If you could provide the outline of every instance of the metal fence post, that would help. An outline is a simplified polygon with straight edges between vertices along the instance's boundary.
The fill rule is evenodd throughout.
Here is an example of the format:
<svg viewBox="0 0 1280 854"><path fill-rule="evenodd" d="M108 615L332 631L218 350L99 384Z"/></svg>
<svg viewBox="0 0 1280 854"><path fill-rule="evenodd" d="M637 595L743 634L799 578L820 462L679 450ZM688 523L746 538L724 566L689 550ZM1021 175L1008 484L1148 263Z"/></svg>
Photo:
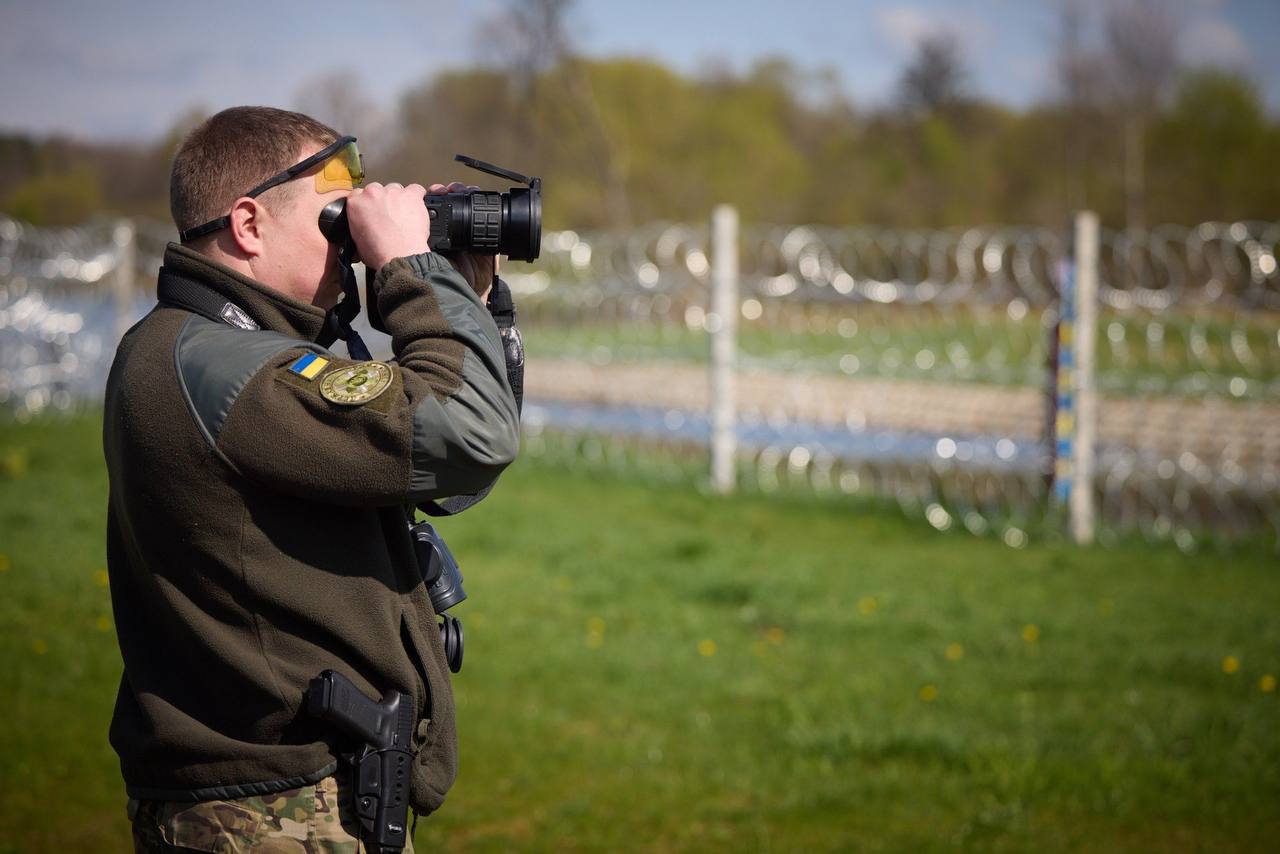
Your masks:
<svg viewBox="0 0 1280 854"><path fill-rule="evenodd" d="M736 209L727 204L715 207L712 218L711 309L706 318L706 327L711 336L711 486L716 493L726 494L732 492L736 484L736 413L735 384L737 319L740 308L738 298L738 215Z"/></svg>
<svg viewBox="0 0 1280 854"><path fill-rule="evenodd" d="M120 219L113 228L113 241L117 249L117 260L113 285L116 342L119 342L132 324L134 319L133 307L134 297L136 261L136 227L130 219Z"/></svg>
<svg viewBox="0 0 1280 854"><path fill-rule="evenodd" d="M1071 534L1077 544L1087 544L1093 542L1095 530L1094 477L1098 408L1095 377L1098 286L1099 217L1089 210L1076 214L1074 234L1075 274L1075 318L1074 347L1075 351L1074 390L1076 397L1076 424L1069 509Z"/></svg>

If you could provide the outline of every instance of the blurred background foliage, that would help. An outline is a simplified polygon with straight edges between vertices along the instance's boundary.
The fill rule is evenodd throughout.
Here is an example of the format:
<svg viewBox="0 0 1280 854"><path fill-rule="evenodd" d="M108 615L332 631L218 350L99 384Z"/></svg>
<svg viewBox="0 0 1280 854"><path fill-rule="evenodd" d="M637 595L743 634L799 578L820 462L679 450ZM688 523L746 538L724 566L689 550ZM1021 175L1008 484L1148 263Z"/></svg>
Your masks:
<svg viewBox="0 0 1280 854"><path fill-rule="evenodd" d="M484 60L427 78L403 93L393 111L379 110L351 75L333 71L304 86L293 106L360 137L374 179L423 182L467 177L451 156L467 153L546 178L548 227L617 228L658 220L701 220L715 203L734 203L748 221L903 227L940 227L1002 222L1060 227L1076 208L1095 208L1106 225L1136 229L1152 223L1280 219L1280 172L1269 167L1268 153L1280 150L1280 120L1269 114L1256 84L1241 72L1181 65L1177 52L1177 20L1160 4L1137 0L1108 4L1099 21L1084 21L1082 4L1063 3L1055 45L1057 78L1038 103L1018 110L986 100L973 91L961 43L942 29L921 39L889 102L872 107L852 103L830 70L808 70L785 58L766 59L742 73L712 63L691 75L639 58L590 59L576 53L566 23L572 4L562 0L513 4L486 26ZM38 225L75 224L97 210L167 219L167 164L184 133L203 116L198 110L180 119L164 138L147 143L106 143L0 135L0 210Z"/></svg>

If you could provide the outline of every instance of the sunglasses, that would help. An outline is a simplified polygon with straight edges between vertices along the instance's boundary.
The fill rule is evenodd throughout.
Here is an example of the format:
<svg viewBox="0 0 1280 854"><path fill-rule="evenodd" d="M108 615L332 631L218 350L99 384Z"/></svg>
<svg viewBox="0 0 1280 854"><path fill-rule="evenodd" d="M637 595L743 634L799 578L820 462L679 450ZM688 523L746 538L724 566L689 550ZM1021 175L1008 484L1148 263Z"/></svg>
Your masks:
<svg viewBox="0 0 1280 854"><path fill-rule="evenodd" d="M272 176L243 195L252 199L274 187L297 178L322 162L324 167L314 175L316 191L321 194L340 189L352 189L360 184L365 176L355 137L344 136L312 155L283 171ZM225 216L180 232L180 240L185 243L229 226L231 217Z"/></svg>

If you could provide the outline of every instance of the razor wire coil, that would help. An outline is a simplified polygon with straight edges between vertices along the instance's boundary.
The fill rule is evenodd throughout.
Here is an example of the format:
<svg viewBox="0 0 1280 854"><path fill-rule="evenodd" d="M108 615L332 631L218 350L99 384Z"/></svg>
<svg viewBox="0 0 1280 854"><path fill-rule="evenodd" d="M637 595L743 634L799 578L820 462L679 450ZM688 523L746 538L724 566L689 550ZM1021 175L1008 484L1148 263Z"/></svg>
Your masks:
<svg viewBox="0 0 1280 854"><path fill-rule="evenodd" d="M886 497L936 528L997 536L1016 548L1053 512L1044 500L1046 389L1057 309L1059 267L1071 236L1051 229L996 226L934 230L755 225L743 229L739 247L739 482L751 490ZM1134 531L1187 548L1208 540L1280 535L1280 224L1247 222L1158 227L1142 233L1102 231L1099 265L1098 388L1103 395L1096 497L1104 539ZM534 265L506 265L530 353L528 451L596 466L694 480L705 450L707 336L722 320L709 309L710 230L701 224L653 223L626 233L548 232ZM113 281L127 272L140 284L129 307L139 317L151 304L150 290L172 228L137 222L133 270L120 272L117 224L103 219L72 229L42 229L0 217L0 408L19 418L95 399L112 356Z"/></svg>

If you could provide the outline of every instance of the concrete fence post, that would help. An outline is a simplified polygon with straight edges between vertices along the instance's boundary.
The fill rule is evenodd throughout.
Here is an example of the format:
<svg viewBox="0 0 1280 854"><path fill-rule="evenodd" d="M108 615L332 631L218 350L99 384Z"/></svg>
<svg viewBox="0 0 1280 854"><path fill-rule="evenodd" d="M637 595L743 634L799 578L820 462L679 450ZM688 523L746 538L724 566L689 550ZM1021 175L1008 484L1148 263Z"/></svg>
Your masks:
<svg viewBox="0 0 1280 854"><path fill-rule="evenodd" d="M1092 543L1095 535L1095 450L1097 437L1098 405L1096 385L1096 341L1098 294L1099 220L1095 212L1083 211L1076 215L1074 234L1076 266L1075 310L1076 320L1075 339L1076 361L1074 386L1077 399L1076 437L1070 503L1070 522L1072 539L1079 544Z"/></svg>
<svg viewBox="0 0 1280 854"><path fill-rule="evenodd" d="M736 209L728 205L719 205L713 211L711 241L711 289L710 310L706 317L706 327L711 337L710 399L711 403L711 486L714 491L721 494L731 493L736 487L736 409L735 388L737 319L739 314L738 217Z"/></svg>
<svg viewBox="0 0 1280 854"><path fill-rule="evenodd" d="M1057 412L1055 423L1056 454L1055 495L1060 505L1066 504L1070 536L1078 544L1092 543L1095 532L1094 477L1098 411L1095 375L1098 284L1099 221L1096 213L1082 210L1074 218L1071 256L1065 260L1060 278L1060 314L1058 339Z"/></svg>

